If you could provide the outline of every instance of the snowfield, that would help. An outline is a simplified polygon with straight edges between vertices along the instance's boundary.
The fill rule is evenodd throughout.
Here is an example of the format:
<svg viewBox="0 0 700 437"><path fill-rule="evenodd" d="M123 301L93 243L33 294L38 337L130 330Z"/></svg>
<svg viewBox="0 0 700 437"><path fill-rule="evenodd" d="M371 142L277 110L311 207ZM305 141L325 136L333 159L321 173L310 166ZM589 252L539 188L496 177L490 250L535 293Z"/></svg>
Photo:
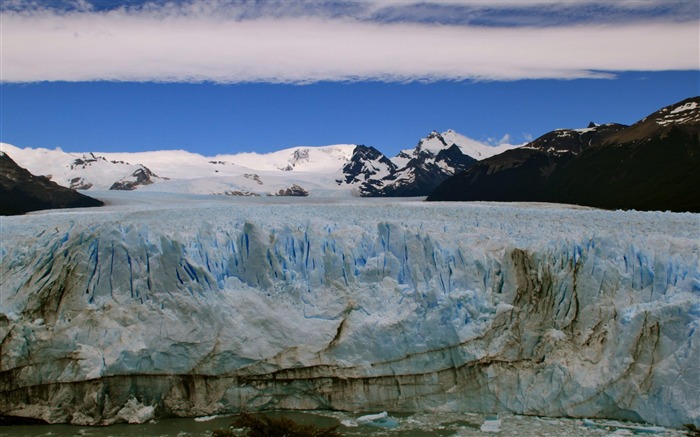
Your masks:
<svg viewBox="0 0 700 437"><path fill-rule="evenodd" d="M700 216L696 214L608 211L549 204L427 203L418 200L341 198L253 198L174 194L140 190L136 192L91 191L92 195L108 203L104 208L48 211L2 219L0 326L0 413L82 424L140 421L166 415L205 416L252 409L336 409L350 411L455 411L627 419L674 427L700 423Z"/></svg>
<svg viewBox="0 0 700 437"><path fill-rule="evenodd" d="M352 196L351 187L339 187L335 179L342 178L342 166L351 158L355 145L334 145L318 147L295 147L265 154L245 153L207 157L195 153L179 150L125 153L68 153L58 149L50 150L42 148L21 148L0 142L0 148L21 166L38 175L48 175L54 181L64 186L89 191L109 190L116 181L133 179L133 173L140 170L152 172L153 176L150 181L134 188L163 192L173 192L187 194L205 194L238 195L252 194L265 196L297 184L305 188L315 196Z"/></svg>

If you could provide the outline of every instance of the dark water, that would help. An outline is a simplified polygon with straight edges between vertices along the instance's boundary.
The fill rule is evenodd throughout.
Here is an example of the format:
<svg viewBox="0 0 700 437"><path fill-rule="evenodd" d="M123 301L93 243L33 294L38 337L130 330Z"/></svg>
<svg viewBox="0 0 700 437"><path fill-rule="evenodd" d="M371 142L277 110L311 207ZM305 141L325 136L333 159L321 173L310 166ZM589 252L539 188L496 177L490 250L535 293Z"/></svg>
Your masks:
<svg viewBox="0 0 700 437"><path fill-rule="evenodd" d="M484 432L479 429L487 417L480 414L458 413L397 413L389 415L398 425L394 428L381 428L369 425L357 426L355 421L361 414L338 412L281 412L267 414L274 417L286 417L300 424L312 425L326 427L338 426L337 430L345 436L371 436L410 437L447 436L463 437L478 436L548 437L573 436L607 436L614 437L640 434L662 437L678 437L687 435L685 431L669 429L661 432L635 431L616 427L605 421L594 421L598 426L587 426L579 419L558 419L505 415L500 416L501 424L499 432ZM103 427L90 427L66 425L33 425L0 427L0 437L34 437L43 436L50 437L84 436L97 437L131 437L138 436L161 437L210 437L214 429L227 428L235 417L223 416L196 420L191 418L180 418L166 419L139 425L120 424ZM619 424L623 426L630 426L634 424Z"/></svg>

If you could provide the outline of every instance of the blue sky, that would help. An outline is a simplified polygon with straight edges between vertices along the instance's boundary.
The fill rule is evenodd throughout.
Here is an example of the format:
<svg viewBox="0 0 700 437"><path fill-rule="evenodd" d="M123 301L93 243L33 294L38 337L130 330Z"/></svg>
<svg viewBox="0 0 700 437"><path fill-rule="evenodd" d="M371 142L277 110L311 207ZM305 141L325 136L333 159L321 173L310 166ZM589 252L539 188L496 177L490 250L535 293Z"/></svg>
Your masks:
<svg viewBox="0 0 700 437"><path fill-rule="evenodd" d="M183 149L207 155L245 151L270 151L293 146L350 143L371 145L390 155L411 146L431 131L452 129L480 141L520 143L560 127L585 127L589 121L631 123L664 106L700 93L700 7L696 1L505 0L498 2L471 0L310 2L206 0L180 2L104 1L6 1L0 10L2 22L2 66L0 140L22 147L59 147L67 151L125 151Z"/></svg>

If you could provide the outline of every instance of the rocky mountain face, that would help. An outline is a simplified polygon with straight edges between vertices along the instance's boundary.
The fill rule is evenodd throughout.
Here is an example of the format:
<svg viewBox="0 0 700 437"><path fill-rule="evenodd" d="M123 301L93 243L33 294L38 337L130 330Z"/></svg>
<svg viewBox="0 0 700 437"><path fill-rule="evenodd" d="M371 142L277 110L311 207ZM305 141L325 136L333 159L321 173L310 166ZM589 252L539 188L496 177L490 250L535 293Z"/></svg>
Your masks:
<svg viewBox="0 0 700 437"><path fill-rule="evenodd" d="M477 160L463 153L456 143L449 144L440 133L434 131L427 137L422 139L414 149L402 151L393 161L388 159L376 149L358 145L350 162L343 169L343 179L339 183L356 184L360 195L368 197L401 197L424 196L428 195L443 181L457 172L465 170Z"/></svg>
<svg viewBox="0 0 700 437"><path fill-rule="evenodd" d="M307 197L310 193L302 187L294 183L291 187L285 189L281 189L274 195L276 196L299 197Z"/></svg>
<svg viewBox="0 0 700 437"><path fill-rule="evenodd" d="M350 161L342 168L343 178L336 181L339 184L377 184L379 180L385 176L392 174L397 170L397 166L382 153L373 147L369 147L362 145L358 145L354 150Z"/></svg>
<svg viewBox="0 0 700 437"><path fill-rule="evenodd" d="M694 97L661 109L631 126L611 124L576 130L558 130L546 134L525 146L484 160L442 183L427 199L435 201L460 200L468 201L539 201L577 204L612 209L700 211L700 196L696 188L700 185L700 108L700 97Z"/></svg>
<svg viewBox="0 0 700 437"><path fill-rule="evenodd" d="M140 167L131 174L114 183L110 188L110 190L133 190L140 186L153 184L154 179L159 179L159 177L149 170L147 167L139 166Z"/></svg>
<svg viewBox="0 0 700 437"><path fill-rule="evenodd" d="M72 189L60 186L45 176L35 176L25 169L16 164L6 153L0 151L0 192L2 201L0 205L0 215L16 215L38 210L60 208L69 208L103 206L102 202L79 193Z"/></svg>

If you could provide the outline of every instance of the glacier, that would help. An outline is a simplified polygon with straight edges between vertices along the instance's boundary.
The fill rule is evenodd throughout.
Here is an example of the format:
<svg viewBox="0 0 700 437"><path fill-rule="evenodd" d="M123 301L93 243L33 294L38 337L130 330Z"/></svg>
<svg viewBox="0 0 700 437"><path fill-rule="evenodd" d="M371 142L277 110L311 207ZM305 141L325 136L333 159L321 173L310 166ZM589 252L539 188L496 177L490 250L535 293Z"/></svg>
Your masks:
<svg viewBox="0 0 700 437"><path fill-rule="evenodd" d="M107 205L97 210L48 211L2 219L0 306L0 414L39 418L52 423L105 424L170 416L206 416L246 410L287 409L330 409L350 411L459 411L634 420L670 427L700 426L700 215L662 212L609 211L550 204L457 203L428 204L408 199L231 198L146 192L133 193L98 192Z"/></svg>

